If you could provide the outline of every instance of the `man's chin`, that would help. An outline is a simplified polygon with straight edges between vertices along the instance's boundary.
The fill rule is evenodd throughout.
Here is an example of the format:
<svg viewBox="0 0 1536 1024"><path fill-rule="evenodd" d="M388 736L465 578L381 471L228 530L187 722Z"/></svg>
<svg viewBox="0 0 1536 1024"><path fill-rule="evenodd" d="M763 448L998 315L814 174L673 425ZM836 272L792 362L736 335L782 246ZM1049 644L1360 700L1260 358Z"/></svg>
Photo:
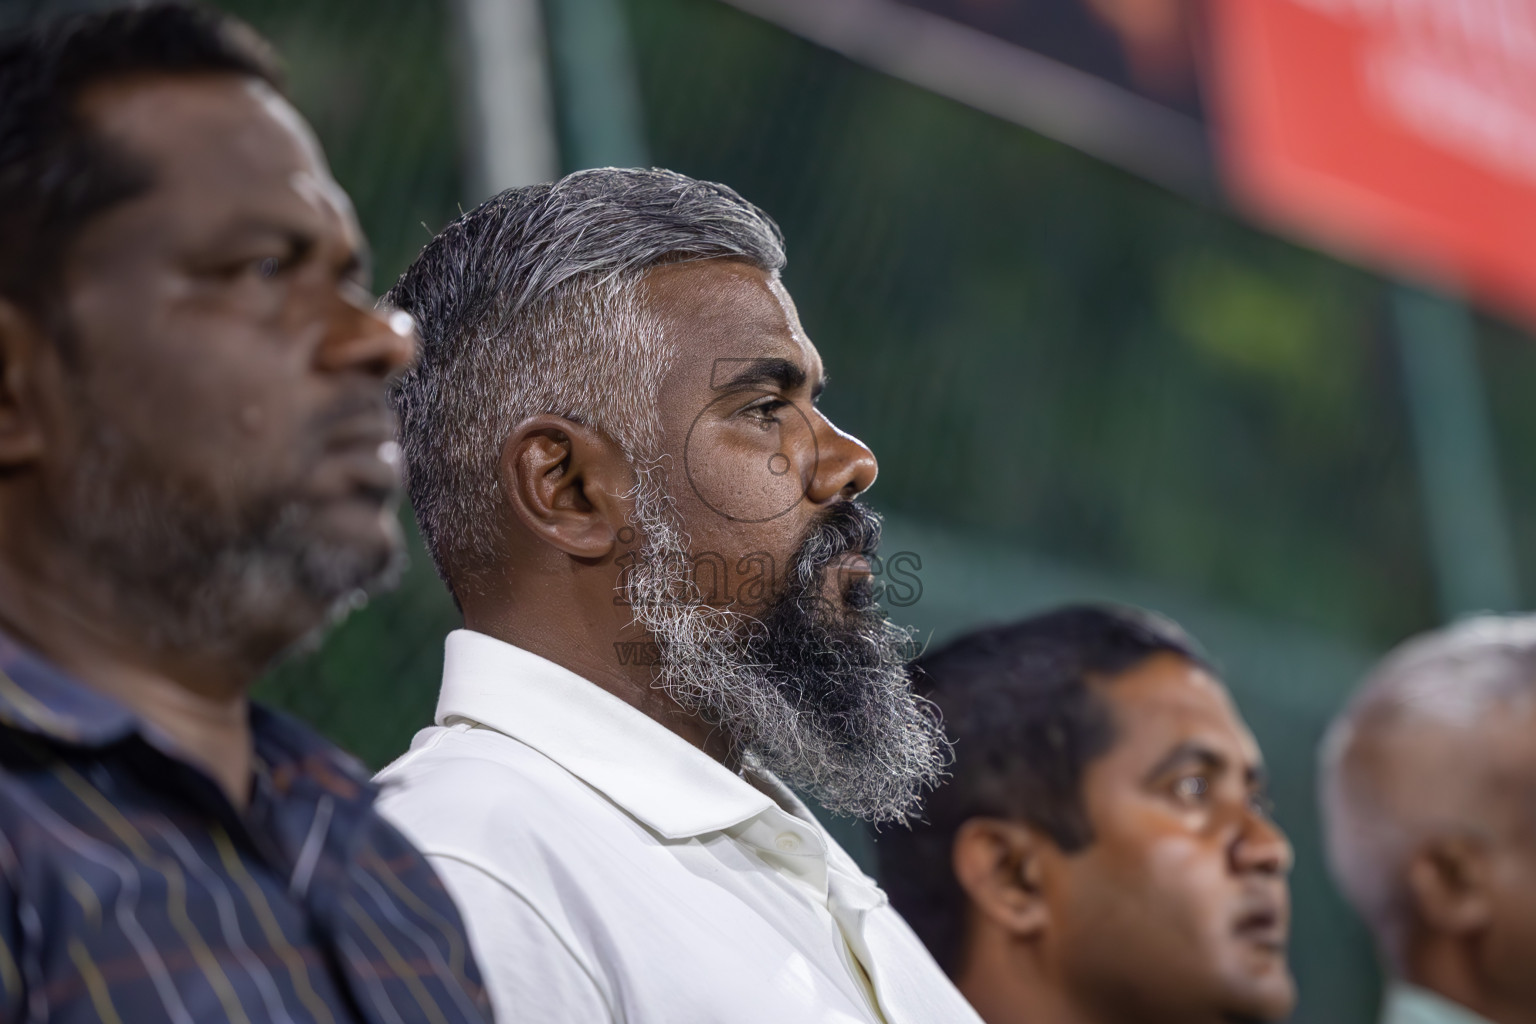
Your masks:
<svg viewBox="0 0 1536 1024"><path fill-rule="evenodd" d="M194 584L191 593L198 607L186 625L211 645L217 645L221 633L250 660L269 662L316 645L326 630L366 604L368 597L394 587L406 563L404 536L392 504L354 500L288 505L265 536L213 560L218 569Z"/></svg>
<svg viewBox="0 0 1536 1024"><path fill-rule="evenodd" d="M246 643L240 645L251 661L264 666L318 649L329 630L366 605L370 597L395 587L406 564L403 542L398 542L398 527L393 541L364 544L352 536L343 545L314 538L284 560L275 558L264 567L253 562L243 581L218 590L223 600L227 632L233 637L244 627Z"/></svg>
<svg viewBox="0 0 1536 1024"><path fill-rule="evenodd" d="M397 502L393 498L385 499L369 494L315 504L308 516L307 532L317 540L337 546L355 545L361 548L377 548L392 556L394 550L404 548L404 536L401 528Z"/></svg>
<svg viewBox="0 0 1536 1024"><path fill-rule="evenodd" d="M356 586L345 587L345 578L341 583L344 589L375 590L367 582L376 576L387 576L389 568L404 557L406 545L396 503L392 500L358 497L345 500L329 501L310 506L308 511L296 520L293 531L281 544L310 555L319 552L338 566L356 566L350 573L356 577Z"/></svg>
<svg viewBox="0 0 1536 1024"><path fill-rule="evenodd" d="M350 536L340 542L319 538L303 549L298 580L300 587L316 606L342 613L360 605L366 598L391 589L398 583L407 561L403 535L391 519L390 527L371 537Z"/></svg>
<svg viewBox="0 0 1536 1024"><path fill-rule="evenodd" d="M1229 984L1228 1013L1224 1015L1226 1020L1243 1024L1282 1021L1294 1010L1297 999L1297 990L1290 972L1282 957L1276 964Z"/></svg>

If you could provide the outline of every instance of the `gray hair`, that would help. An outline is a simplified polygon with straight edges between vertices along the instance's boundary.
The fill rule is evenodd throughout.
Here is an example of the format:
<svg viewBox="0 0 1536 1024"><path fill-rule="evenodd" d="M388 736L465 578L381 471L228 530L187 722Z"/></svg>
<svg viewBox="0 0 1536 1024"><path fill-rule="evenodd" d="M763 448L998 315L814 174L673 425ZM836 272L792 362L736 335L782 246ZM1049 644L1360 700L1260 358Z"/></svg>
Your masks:
<svg viewBox="0 0 1536 1024"><path fill-rule="evenodd" d="M1480 725L1514 705L1536 700L1536 616L1482 616L1412 639L1389 653L1330 727L1320 750L1320 793L1330 868L1343 894L1377 934L1389 958L1394 960L1403 916L1403 870L1416 845L1430 836L1481 831L1487 824L1473 795L1485 788L1484 766L1475 755ZM1470 754L1452 759L1416 741L1434 733L1451 736ZM1388 765L1410 777L1395 786L1388 781Z"/></svg>
<svg viewBox="0 0 1536 1024"><path fill-rule="evenodd" d="M422 341L420 361L399 380L393 395L400 422L409 493L423 536L441 575L456 595L493 564L500 551L497 469L503 443L518 423L532 415L554 413L604 432L638 465L655 458L660 443L656 396L674 355L659 320L642 302L639 285L646 271L663 263L720 258L742 260L775 275L785 266L783 235L772 219L729 187L662 170L604 168L577 172L554 182L505 191L453 222L432 240L385 298L416 318Z"/></svg>

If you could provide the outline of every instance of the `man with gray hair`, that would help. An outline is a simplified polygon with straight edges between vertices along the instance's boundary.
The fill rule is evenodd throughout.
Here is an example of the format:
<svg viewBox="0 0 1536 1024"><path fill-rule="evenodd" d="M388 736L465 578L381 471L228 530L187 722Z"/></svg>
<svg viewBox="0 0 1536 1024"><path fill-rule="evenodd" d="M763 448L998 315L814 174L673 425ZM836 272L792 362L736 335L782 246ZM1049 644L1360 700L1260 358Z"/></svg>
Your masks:
<svg viewBox="0 0 1536 1024"><path fill-rule="evenodd" d="M1527 1024L1536 1015L1536 785L1536 617L1481 617L1410 641L1389 655L1330 729L1322 753L1322 795L1331 867L1342 891L1371 928L1392 979L1384 1013L1386 1024Z"/></svg>
<svg viewBox="0 0 1536 1024"><path fill-rule="evenodd" d="M778 276L785 258L778 226L729 188L666 171L601 169L501 194L453 224L431 242L388 297L419 322L423 356L396 391L410 491L426 542L466 621L448 640L437 720L382 777L387 812L418 841L461 903L499 1013L509 1019L585 1022L976 1022L972 1012L887 901L785 784L812 795L832 810L882 823L907 816L949 753L931 707L910 692L905 635L877 609L874 577L880 520L856 498L875 481L875 457L816 408L826 374Z"/></svg>

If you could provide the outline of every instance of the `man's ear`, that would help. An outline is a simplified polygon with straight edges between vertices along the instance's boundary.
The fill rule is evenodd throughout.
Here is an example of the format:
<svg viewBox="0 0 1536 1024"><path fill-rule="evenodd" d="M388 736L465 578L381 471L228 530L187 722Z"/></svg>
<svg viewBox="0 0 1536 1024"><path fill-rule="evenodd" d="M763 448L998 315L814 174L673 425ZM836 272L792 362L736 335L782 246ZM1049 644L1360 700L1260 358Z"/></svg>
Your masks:
<svg viewBox="0 0 1536 1024"><path fill-rule="evenodd" d="M1415 914L1429 927L1445 933L1462 934L1478 931L1488 924L1493 913L1492 867L1486 843L1468 836L1433 839L1419 848L1409 860L1406 881Z"/></svg>
<svg viewBox="0 0 1536 1024"><path fill-rule="evenodd" d="M0 469L35 461L44 448L44 436L33 389L39 360L51 344L33 318L8 299L0 298Z"/></svg>
<svg viewBox="0 0 1536 1024"><path fill-rule="evenodd" d="M1005 932L1015 937L1032 938L1042 933L1049 924L1049 912L1044 896L1044 851L1049 840L1028 824L1003 819L979 817L966 820L957 832L952 849L952 868L961 887L976 910Z"/></svg>
<svg viewBox="0 0 1536 1024"><path fill-rule="evenodd" d="M617 444L598 431L556 415L540 414L521 422L503 445L499 469L501 488L517 520L532 534L559 550L579 559L602 559L614 550L618 533L627 522L624 496L633 485L633 471Z"/></svg>

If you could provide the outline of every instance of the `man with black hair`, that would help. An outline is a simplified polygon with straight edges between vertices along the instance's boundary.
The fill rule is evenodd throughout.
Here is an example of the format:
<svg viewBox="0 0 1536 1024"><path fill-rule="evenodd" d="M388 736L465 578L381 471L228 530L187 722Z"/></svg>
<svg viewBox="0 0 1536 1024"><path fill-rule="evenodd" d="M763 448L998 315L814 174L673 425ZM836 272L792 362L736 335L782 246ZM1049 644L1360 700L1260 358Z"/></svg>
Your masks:
<svg viewBox="0 0 1536 1024"><path fill-rule="evenodd" d="M968 635L920 660L920 687L940 706L958 756L950 779L930 797L924 822L880 835L882 881L900 910L988 1024L1211 1024L1278 1020L1289 1014L1296 996L1287 963L1289 845L1265 810L1264 777L1258 748L1207 661L1187 634L1165 619L1131 608L1078 605Z"/></svg>
<svg viewBox="0 0 1536 1024"><path fill-rule="evenodd" d="M160 4L49 23L0 43L0 1021L206 1022L479 1022L490 1016L455 908L427 863L373 808L375 790L358 764L295 723L249 703L247 690L274 660L391 579L402 547L393 507L399 482L388 383L415 353L410 318L374 311L361 232L308 127L282 94L269 48L246 27L201 8Z"/></svg>

